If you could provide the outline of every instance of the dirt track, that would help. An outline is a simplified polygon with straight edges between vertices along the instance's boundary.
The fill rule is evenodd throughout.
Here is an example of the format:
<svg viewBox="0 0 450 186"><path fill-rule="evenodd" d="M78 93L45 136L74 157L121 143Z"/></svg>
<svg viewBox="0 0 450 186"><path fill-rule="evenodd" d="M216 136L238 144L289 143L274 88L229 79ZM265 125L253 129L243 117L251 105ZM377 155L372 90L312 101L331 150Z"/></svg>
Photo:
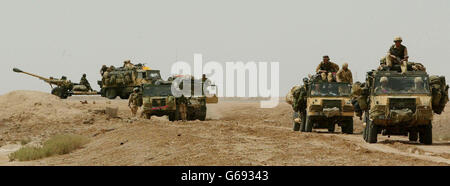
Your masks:
<svg viewBox="0 0 450 186"><path fill-rule="evenodd" d="M7 108L0 110L0 165L446 165L450 165L450 142L442 140L435 140L435 145L427 146L407 142L407 137L380 137L378 144L368 144L363 141L361 135L362 123L355 117L355 134L351 135L340 134L340 129L332 135L320 130L312 133L292 132L291 119L292 112L289 104L282 103L275 109L261 109L256 101L223 101L216 105L208 105L207 121L170 122L164 117L155 117L150 120L141 119L135 120L129 118L129 111L125 100L115 100L111 101L98 97L74 97L67 100L60 100L46 93L26 91L18 91L0 96L0 104L9 104ZM58 133L75 133L90 137L90 142L85 147L69 154L57 156L29 162L8 162L7 154L19 148L17 142L26 137L32 138L32 143L38 143ZM446 139L445 135L450 132L445 121L447 112L440 116L435 116L435 127L437 138ZM106 115L93 113L97 109L103 109L107 106L119 106L119 119L107 119ZM90 104L81 104L79 100L87 100Z"/></svg>

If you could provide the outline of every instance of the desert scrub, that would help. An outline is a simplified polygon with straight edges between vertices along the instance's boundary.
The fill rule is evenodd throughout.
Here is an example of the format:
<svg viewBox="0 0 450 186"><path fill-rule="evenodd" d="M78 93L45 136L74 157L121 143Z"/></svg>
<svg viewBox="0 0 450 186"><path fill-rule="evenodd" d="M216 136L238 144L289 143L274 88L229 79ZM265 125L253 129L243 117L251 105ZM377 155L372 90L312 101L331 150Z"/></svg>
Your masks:
<svg viewBox="0 0 450 186"><path fill-rule="evenodd" d="M29 146L21 148L15 152L10 154L9 157L10 161L18 160L21 161L26 161L39 159L47 157L54 155L58 155L67 154L81 147L90 141L84 136L69 134L64 135L57 135L52 137L48 140L43 143L41 147L35 147Z"/></svg>
<svg viewBox="0 0 450 186"><path fill-rule="evenodd" d="M23 145L25 145L31 142L31 139L30 138L27 138L20 140L20 144Z"/></svg>

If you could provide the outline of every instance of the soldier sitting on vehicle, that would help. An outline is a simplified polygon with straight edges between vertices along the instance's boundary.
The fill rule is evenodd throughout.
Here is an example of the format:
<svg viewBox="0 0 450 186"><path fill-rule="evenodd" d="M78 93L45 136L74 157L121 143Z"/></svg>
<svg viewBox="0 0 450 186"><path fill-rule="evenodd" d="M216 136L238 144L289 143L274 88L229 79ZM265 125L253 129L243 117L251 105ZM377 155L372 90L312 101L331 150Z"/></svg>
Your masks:
<svg viewBox="0 0 450 186"><path fill-rule="evenodd" d="M101 76L103 77L104 74L108 69L109 68L105 65L103 65L100 71Z"/></svg>
<svg viewBox="0 0 450 186"><path fill-rule="evenodd" d="M89 82L86 77L86 73L85 75L84 73L81 79L79 84L82 85L86 86L87 90L89 91L93 91L93 89L91 87Z"/></svg>
<svg viewBox="0 0 450 186"><path fill-rule="evenodd" d="M132 64L130 60L125 60L124 63L123 67L129 69L133 69L134 68L134 64Z"/></svg>
<svg viewBox="0 0 450 186"><path fill-rule="evenodd" d="M395 45L392 45L388 51L388 53L385 58L382 59L382 61L385 61L385 64L381 64L380 68L386 67L390 70L393 70L394 65L399 65L401 69L401 72L404 73L407 71L407 64L409 56L408 57L407 47L401 44L402 42L402 38L400 37L395 37L394 40Z"/></svg>
<svg viewBox="0 0 450 186"><path fill-rule="evenodd" d="M352 73L348 67L348 63L343 63L342 67L343 68L339 70L336 75L336 81L339 82L349 83L352 84L353 82Z"/></svg>
<svg viewBox="0 0 450 186"><path fill-rule="evenodd" d="M380 80L380 87L377 87L375 90L376 93L387 93L391 91L391 88L388 87L388 84L389 82L387 77L381 77Z"/></svg>
<svg viewBox="0 0 450 186"><path fill-rule="evenodd" d="M335 73L339 71L339 66L336 64L330 61L330 60L329 56L325 55L324 57L323 55L323 61L318 65L315 72L321 74L322 80L328 79L328 82L332 82L334 79L333 80L333 75L335 75Z"/></svg>

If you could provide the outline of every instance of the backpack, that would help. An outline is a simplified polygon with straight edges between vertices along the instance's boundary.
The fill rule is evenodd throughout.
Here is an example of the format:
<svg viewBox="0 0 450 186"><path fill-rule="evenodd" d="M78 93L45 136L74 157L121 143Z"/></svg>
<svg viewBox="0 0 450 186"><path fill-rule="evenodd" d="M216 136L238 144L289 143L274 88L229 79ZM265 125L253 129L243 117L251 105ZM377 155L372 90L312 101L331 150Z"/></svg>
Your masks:
<svg viewBox="0 0 450 186"><path fill-rule="evenodd" d="M433 111L437 114L441 114L445 107L445 106L449 99L448 96L448 91L449 87L450 86L446 85L446 81L444 76L430 76L430 86L432 94L432 105Z"/></svg>

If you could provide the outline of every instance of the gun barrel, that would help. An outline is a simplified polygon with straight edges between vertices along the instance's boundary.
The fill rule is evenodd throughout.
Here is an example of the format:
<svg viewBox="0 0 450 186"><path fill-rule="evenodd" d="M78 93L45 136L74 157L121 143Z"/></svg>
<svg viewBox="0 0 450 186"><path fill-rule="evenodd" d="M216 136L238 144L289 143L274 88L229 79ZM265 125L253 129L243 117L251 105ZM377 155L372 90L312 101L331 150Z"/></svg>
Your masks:
<svg viewBox="0 0 450 186"><path fill-rule="evenodd" d="M45 81L49 81L50 79L40 76L27 72L25 72L17 68L13 68L13 71L17 73L21 73L29 75L40 79Z"/></svg>

